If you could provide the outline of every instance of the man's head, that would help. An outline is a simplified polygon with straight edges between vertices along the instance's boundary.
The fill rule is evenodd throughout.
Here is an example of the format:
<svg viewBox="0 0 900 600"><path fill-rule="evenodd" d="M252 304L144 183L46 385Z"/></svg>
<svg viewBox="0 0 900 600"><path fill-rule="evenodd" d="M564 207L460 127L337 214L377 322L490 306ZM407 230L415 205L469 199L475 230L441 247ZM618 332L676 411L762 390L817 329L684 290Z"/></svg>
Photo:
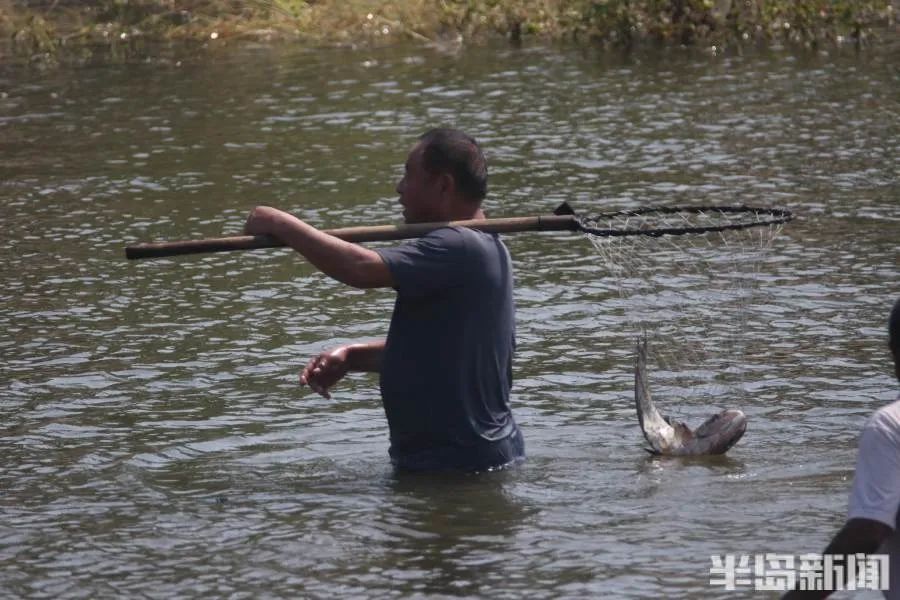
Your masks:
<svg viewBox="0 0 900 600"><path fill-rule="evenodd" d="M408 223L472 218L479 209L487 190L487 168L483 153L475 140L461 131L443 128L431 130L422 135L408 156L403 177L397 186L405 219Z"/></svg>
<svg viewBox="0 0 900 600"><path fill-rule="evenodd" d="M889 317L888 329L889 337L889 347L893 356L896 377L900 382L900 298L895 303Z"/></svg>

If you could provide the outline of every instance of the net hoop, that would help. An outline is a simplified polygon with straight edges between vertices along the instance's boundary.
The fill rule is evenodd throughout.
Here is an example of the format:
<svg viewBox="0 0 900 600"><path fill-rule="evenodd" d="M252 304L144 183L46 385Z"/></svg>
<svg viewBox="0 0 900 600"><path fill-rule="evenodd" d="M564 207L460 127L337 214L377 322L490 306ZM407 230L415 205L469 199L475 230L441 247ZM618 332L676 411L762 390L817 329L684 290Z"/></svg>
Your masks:
<svg viewBox="0 0 900 600"><path fill-rule="evenodd" d="M668 235L676 235L699 234L777 225L781 225L788 222L794 218L792 212L785 209L744 206L711 206L650 207L606 213L588 217L575 215L580 231L591 235L604 237L641 236L658 237ZM711 216L723 220L719 223L701 224L692 224L690 219L701 215L707 219ZM599 227L599 221L625 221L624 226L606 227ZM627 222L633 219L641 219L640 227L632 226ZM734 217L746 217L746 220L734 221ZM673 219L682 223L675 226ZM663 226L655 226L654 220L658 222Z"/></svg>

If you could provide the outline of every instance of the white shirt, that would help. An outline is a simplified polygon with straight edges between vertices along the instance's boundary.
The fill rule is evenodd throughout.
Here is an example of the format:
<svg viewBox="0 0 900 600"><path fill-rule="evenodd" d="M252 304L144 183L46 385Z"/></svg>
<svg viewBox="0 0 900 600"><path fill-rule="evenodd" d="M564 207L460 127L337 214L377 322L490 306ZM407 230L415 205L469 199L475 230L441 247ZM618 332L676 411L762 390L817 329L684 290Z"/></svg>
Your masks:
<svg viewBox="0 0 900 600"><path fill-rule="evenodd" d="M885 599L900 600L900 529L898 525L898 509L900 505L900 399L890 404L880 409L867 421L860 436L857 463L849 500L848 519L863 518L878 521L891 527L894 531L879 549L878 553L888 554L890 563L890 591L884 591Z"/></svg>

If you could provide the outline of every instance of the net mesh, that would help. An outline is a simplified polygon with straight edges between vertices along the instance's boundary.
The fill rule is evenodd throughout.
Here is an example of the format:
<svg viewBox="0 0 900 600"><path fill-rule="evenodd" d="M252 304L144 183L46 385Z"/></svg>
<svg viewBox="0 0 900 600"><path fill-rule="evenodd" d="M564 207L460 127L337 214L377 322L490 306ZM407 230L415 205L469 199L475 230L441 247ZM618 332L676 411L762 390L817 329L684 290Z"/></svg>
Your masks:
<svg viewBox="0 0 900 600"><path fill-rule="evenodd" d="M762 268L769 258L773 244L786 219L772 218L772 212L670 209L663 212L624 212L583 219L591 227L598 227L600 234L586 233L601 257L607 280L614 293L611 305L631 342L644 335L649 340L648 372L653 395L661 401L661 410L679 418L678 407L687 403L706 409L700 412L709 413L708 407L737 408L747 392L745 383L754 366L753 354L763 348L771 319L771 305ZM608 229L649 230L708 227L702 235L637 235L611 236L601 232Z"/></svg>
<svg viewBox="0 0 900 600"><path fill-rule="evenodd" d="M780 209L743 206L697 206L693 207L654 207L608 213L590 217L577 216L581 231L597 236L624 237L638 235L654 237L719 232L784 224L792 219L793 215L788 211ZM571 207L565 206L557 210L571 211Z"/></svg>

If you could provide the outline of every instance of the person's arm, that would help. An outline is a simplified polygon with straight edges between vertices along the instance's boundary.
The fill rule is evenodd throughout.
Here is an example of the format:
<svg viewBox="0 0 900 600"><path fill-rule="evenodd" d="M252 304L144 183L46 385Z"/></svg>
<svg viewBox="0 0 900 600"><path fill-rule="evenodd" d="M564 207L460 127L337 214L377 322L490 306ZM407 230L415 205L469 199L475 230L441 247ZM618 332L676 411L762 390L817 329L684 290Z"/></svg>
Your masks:
<svg viewBox="0 0 900 600"><path fill-rule="evenodd" d="M259 206L251 211L244 228L246 235L268 235L281 241L298 252L323 273L345 284L359 288L393 287L393 278L388 267L377 253L361 246L340 239L318 230L292 215L271 207Z"/></svg>
<svg viewBox="0 0 900 600"><path fill-rule="evenodd" d="M843 565L847 564L846 556L859 553L870 554L876 552L883 541L892 534L900 500L900 481L892 475L900 471L900 449L897 445L897 434L883 414L877 413L864 428L860 436L856 467L850 495L847 521L825 549L824 555L838 555ZM782 599L803 598L826 598L833 592L826 590L806 591L794 590L786 594ZM857 573L848 573L844 569L844 577L855 577Z"/></svg>
<svg viewBox="0 0 900 600"><path fill-rule="evenodd" d="M840 564L847 564L846 556L859 553L868 555L875 553L881 544L894 531L890 527L879 521L863 518L850 518L826 548L823 554L839 556L843 559ZM832 590L791 590L783 596L781 600L804 599L819 599L826 598L832 594ZM857 575L844 572L845 582L847 577Z"/></svg>
<svg viewBox="0 0 900 600"><path fill-rule="evenodd" d="M329 389L349 372L380 372L385 344L384 339L372 342L351 344L328 351L322 353L311 360L300 374L300 385L309 385L313 390L326 398L330 398Z"/></svg>

